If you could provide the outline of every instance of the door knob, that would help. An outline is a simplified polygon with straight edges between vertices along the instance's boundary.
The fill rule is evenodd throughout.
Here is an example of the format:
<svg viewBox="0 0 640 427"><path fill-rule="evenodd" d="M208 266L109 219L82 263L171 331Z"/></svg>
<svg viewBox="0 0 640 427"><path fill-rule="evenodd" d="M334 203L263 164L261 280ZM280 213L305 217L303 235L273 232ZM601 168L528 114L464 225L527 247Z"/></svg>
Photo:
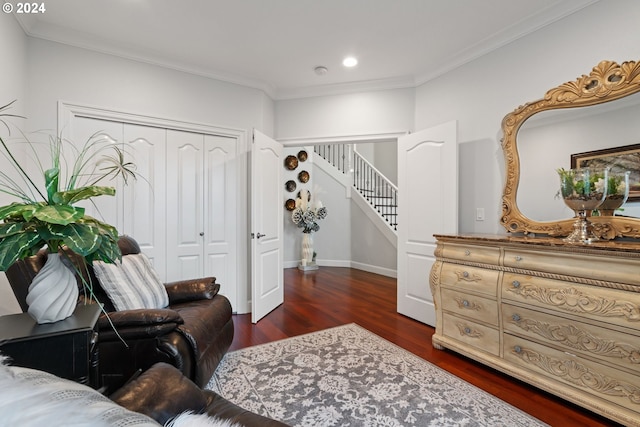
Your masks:
<svg viewBox="0 0 640 427"><path fill-rule="evenodd" d="M256 237L258 238L256 239L260 239L262 237L266 236L266 234L264 234L258 233Z"/></svg>

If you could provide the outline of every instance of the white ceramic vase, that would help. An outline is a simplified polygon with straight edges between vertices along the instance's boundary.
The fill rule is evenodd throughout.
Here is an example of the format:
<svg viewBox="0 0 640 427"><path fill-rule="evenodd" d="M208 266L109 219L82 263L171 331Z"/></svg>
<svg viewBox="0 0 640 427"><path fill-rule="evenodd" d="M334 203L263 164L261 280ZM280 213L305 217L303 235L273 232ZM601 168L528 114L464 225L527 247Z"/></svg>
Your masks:
<svg viewBox="0 0 640 427"><path fill-rule="evenodd" d="M312 233L303 233L302 242L302 265L311 265L313 257L313 240Z"/></svg>
<svg viewBox="0 0 640 427"><path fill-rule="evenodd" d="M28 290L26 301L28 305L28 313L40 324L57 322L70 316L75 310L79 294L75 275L62 261L60 254L48 254L47 259L43 267L34 278Z"/></svg>

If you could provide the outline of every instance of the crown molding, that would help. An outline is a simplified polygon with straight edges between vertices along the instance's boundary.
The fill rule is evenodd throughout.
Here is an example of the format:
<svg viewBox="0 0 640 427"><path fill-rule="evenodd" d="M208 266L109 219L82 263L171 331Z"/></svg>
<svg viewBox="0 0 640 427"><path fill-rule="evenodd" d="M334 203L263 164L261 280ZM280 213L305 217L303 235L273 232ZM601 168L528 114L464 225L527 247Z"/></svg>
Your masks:
<svg viewBox="0 0 640 427"><path fill-rule="evenodd" d="M387 90L395 89L412 88L416 87L416 82L414 78L409 75L404 77L397 77L386 79L343 83L337 84L323 85L294 88L283 88L277 89L275 100L283 100L324 96L338 95L361 92Z"/></svg>
<svg viewBox="0 0 640 427"><path fill-rule="evenodd" d="M571 0L554 4L543 11L526 19L514 23L510 26L499 32L472 45L441 62L441 66L436 68L429 72L416 76L415 86L417 87L485 55L509 44L525 36L535 32L555 22L573 14L602 0Z"/></svg>
<svg viewBox="0 0 640 427"><path fill-rule="evenodd" d="M134 50L117 46L108 40L67 29L39 20L37 15L12 13L27 36L46 40L96 52L191 74L262 91L273 100L282 100L347 94L360 92L415 88L527 35L583 9L602 0L567 0L552 5L541 12L521 21L515 22L509 27L454 54L429 71L415 76L403 76L377 80L299 87L277 87L266 81L170 60L152 51L138 49Z"/></svg>
<svg viewBox="0 0 640 427"><path fill-rule="evenodd" d="M303 146L329 144L360 143L368 143L385 142L397 140L397 138L410 134L412 132L405 130L399 131L371 134L352 134L332 136L316 136L294 137L276 138L276 140L286 146Z"/></svg>
<svg viewBox="0 0 640 427"><path fill-rule="evenodd" d="M216 70L206 69L202 67L186 65L177 61L172 61L147 51L126 49L121 48L104 39L65 29L39 21L32 16L22 14L14 15L27 36L49 41L129 60L174 70L262 91L275 100L276 88L266 82Z"/></svg>

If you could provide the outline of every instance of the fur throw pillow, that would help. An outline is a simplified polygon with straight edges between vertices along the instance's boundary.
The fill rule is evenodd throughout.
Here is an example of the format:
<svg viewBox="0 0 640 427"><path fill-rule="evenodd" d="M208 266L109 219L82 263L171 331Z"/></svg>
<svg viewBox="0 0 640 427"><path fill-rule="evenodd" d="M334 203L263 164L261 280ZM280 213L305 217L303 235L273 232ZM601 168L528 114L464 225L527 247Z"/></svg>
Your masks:
<svg viewBox="0 0 640 427"><path fill-rule="evenodd" d="M228 420L224 420L204 414L195 414L191 412L186 412L179 415L165 425L167 427L243 427L239 424L233 423Z"/></svg>

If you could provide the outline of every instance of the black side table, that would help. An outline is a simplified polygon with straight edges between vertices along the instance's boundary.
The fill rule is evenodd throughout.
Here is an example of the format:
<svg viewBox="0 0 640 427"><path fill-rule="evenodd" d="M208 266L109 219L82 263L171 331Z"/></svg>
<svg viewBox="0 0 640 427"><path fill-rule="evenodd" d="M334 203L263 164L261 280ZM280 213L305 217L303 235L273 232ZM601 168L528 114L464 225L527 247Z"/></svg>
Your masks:
<svg viewBox="0 0 640 427"><path fill-rule="evenodd" d="M86 305L78 305L73 315L64 320L48 324L37 324L33 318L27 313L0 316L0 353L10 357L10 365L32 368L40 370L96 388L99 386L98 375L98 351L96 325L100 312L100 307L94 303Z"/></svg>

